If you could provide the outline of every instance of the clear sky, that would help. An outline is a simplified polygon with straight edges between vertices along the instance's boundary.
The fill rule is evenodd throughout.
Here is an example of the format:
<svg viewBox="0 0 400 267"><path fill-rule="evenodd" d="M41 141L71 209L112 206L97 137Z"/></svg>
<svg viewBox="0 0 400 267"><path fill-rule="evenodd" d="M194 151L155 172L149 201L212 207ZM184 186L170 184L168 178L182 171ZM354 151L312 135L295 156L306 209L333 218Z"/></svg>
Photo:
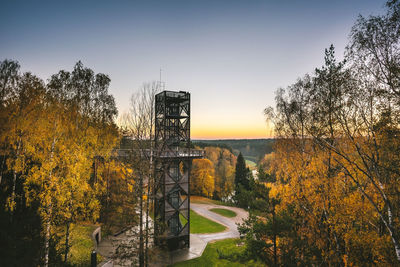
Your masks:
<svg viewBox="0 0 400 267"><path fill-rule="evenodd" d="M335 44L337 57L341 58L348 40L348 34L358 15L380 14L384 12L384 0L344 0L330 1L326 0L304 1L252 0L248 1L224 0L185 0L135 1L131 0L101 1L38 1L0 0L0 59L14 59L20 62L23 71L30 71L44 79L61 69L71 70L74 64L79 60L95 71L108 74L112 80L110 91L114 95L120 114L128 109L130 95L144 83L159 79L160 67L167 90L182 90L191 92L192 102L192 139L237 138L266 138L271 134L264 121L263 108L274 104L275 90L293 83L298 77L311 72L323 63L323 50L331 44Z"/></svg>

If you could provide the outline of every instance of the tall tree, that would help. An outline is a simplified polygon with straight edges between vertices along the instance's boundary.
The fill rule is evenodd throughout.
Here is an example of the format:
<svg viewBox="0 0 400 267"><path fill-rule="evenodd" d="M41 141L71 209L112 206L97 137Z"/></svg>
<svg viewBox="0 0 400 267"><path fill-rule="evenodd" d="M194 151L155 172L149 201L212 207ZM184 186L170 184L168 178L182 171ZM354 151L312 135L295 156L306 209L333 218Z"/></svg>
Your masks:
<svg viewBox="0 0 400 267"><path fill-rule="evenodd" d="M270 108L266 112L274 121L276 133L279 138L276 148L276 167L278 191L281 196L283 206L296 208L300 221L307 221L307 224L301 224L301 238L312 240L319 254L319 261L325 261L331 264L361 264L367 257L369 262L376 262L395 265L400 261L399 236L400 228L398 162L399 143L398 142L400 110L398 73L400 69L399 33L400 23L399 15L400 4L397 0L387 2L388 11L385 15L364 17L360 16L351 31L351 41L346 52L346 63L335 61L333 46L325 51L325 65L317 70L313 76L306 76L294 85L278 91L275 114ZM299 84L303 94L298 95ZM318 238L325 236L324 241Z"/></svg>
<svg viewBox="0 0 400 267"><path fill-rule="evenodd" d="M117 139L116 127L113 121L116 114L116 109L113 97L108 94L109 78L102 74L95 75L92 70L86 68L78 61L72 73L62 71L51 78L48 84L28 72L22 75L18 73L19 64L7 61L0 64L1 70L2 99L0 116L3 123L0 134L3 159L7 159L7 169L13 173L12 189L9 194L7 207L13 212L16 207L16 200L26 199L26 205L36 205L41 219L44 239L43 250L43 265L47 266L51 264L50 253L50 246L54 236L55 226L66 226L64 261L68 261L69 237L70 224L82 219L97 220L99 209L97 197L98 187L91 179L91 167L95 156L108 157ZM16 195L16 184L24 184L20 196Z"/></svg>
<svg viewBox="0 0 400 267"><path fill-rule="evenodd" d="M111 155L111 151L117 140L118 133L113 120L117 114L114 98L108 94L108 88L110 84L110 80L107 75L94 73L91 69L84 67L82 63L78 61L72 72L62 71L52 76L48 85L49 98L62 109L69 109L63 112L69 116L61 120L60 124L67 129L66 139L60 143L66 147L65 151L67 155L72 154L76 157L64 159L64 175L67 187L63 189L69 197L68 203L64 203L59 209L63 208L63 219L66 223L65 252L64 262L68 260L70 225L80 219L96 219L99 215L99 207L97 193L101 191L98 187L98 180L92 181L90 176L92 164L98 157L106 159ZM82 205L87 207L82 213Z"/></svg>
<svg viewBox="0 0 400 267"><path fill-rule="evenodd" d="M284 201L298 208L302 218L307 218L307 225L302 223L302 229L313 233L306 238L326 237L324 242L315 242L323 260L335 264L340 264L349 259L354 262L360 261L352 252L354 247L360 246L353 239L350 243L348 233L362 232L350 227L352 221L345 214L354 213L358 214L363 211L371 216L360 215L355 221L363 225L365 219L373 225L382 224L387 231L375 231L366 225L364 235L374 236L385 232L392 240L396 257L398 253L397 220L398 209L397 204L398 194L394 193L398 183L395 177L397 172L395 156L386 157L389 150L397 151L397 142L392 139L397 135L398 128L392 122L398 118L397 105L389 100L388 95L377 89L384 86L364 73L356 66L350 64L350 70L344 68L344 64L335 62L332 47L325 52L325 66L316 70L314 77L310 80L308 76L300 82L278 92L275 120L276 130L279 137L277 151L280 168L285 171L277 171ZM371 254L378 253L371 246L363 251ZM343 201L353 204L345 209L342 205ZM305 98L298 95L300 85ZM359 76L352 76L352 72L357 72ZM358 203L354 199L364 199ZM366 209L365 200L370 205ZM362 239L365 245L369 240ZM389 257L386 262L392 262ZM310 84L303 82L309 80ZM285 186L286 182L290 187Z"/></svg>
<svg viewBox="0 0 400 267"><path fill-rule="evenodd" d="M0 104L3 108L7 103L5 103L13 98L11 97L15 97L16 91L17 93L16 86L20 76L19 72L20 70L20 66L18 62L10 60L5 60L0 63Z"/></svg>
<svg viewBox="0 0 400 267"><path fill-rule="evenodd" d="M44 102L44 83L36 77L28 73L22 75L19 71L19 64L14 61L6 60L0 63L0 82L3 92L0 107L0 182L2 190L0 191L1 199L2 243L7 244L3 252L4 264L13 265L20 265L27 264L26 260L40 264L40 260L39 256L42 239L38 236L40 232L40 221L37 215L36 202L29 207L24 190L25 176L30 166L26 164L26 146L29 136L35 132L35 125L38 117L41 113L41 108ZM26 251L26 258L23 259L17 256L18 251ZM29 219L24 217L29 215Z"/></svg>
<svg viewBox="0 0 400 267"><path fill-rule="evenodd" d="M215 175L214 165L210 160L206 159L194 159L192 164L191 173L191 178L190 189L193 194L202 195L202 196L211 197L214 191Z"/></svg>
<svg viewBox="0 0 400 267"><path fill-rule="evenodd" d="M240 186L242 186L244 190L249 190L249 179L248 175L249 171L246 165L243 155L240 152L237 158L237 162L235 168L235 188L236 194L240 194Z"/></svg>
<svg viewBox="0 0 400 267"><path fill-rule="evenodd" d="M138 182L136 183L139 197L139 211L140 215L139 222L139 266L148 266L148 251L150 230L149 219L149 215L151 203L151 190L153 183L154 132L155 118L155 112L154 108L155 96L160 90L160 83L155 81L150 83L145 83L137 92L132 95L131 100L130 111L122 116L122 124L125 134L131 139L130 154L131 166L137 170L136 175ZM143 232L143 216L145 216L145 228ZM143 191L145 187L147 190ZM145 208L145 215L143 211Z"/></svg>
<svg viewBox="0 0 400 267"><path fill-rule="evenodd" d="M227 149L213 146L208 146L204 148L205 152L205 158L209 159L213 164L215 172L214 187L213 198L218 199L226 200L231 197L234 190L234 174L235 168L236 158L232 152Z"/></svg>

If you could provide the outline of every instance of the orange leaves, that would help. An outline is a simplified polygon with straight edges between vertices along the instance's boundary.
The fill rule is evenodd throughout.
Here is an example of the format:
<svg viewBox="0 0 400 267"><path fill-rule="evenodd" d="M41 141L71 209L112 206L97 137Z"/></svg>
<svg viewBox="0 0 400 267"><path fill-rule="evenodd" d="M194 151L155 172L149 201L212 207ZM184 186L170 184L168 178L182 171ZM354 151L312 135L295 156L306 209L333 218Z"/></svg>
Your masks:
<svg viewBox="0 0 400 267"><path fill-rule="evenodd" d="M197 194L209 197L213 195L214 189L214 182L215 176L214 165L210 160L206 159L194 159L192 163L191 178L191 190L193 194Z"/></svg>
<svg viewBox="0 0 400 267"><path fill-rule="evenodd" d="M213 167L215 171L214 180L214 191L217 198L224 198L229 196L233 192L234 184L234 170L236 162L236 157L228 150L223 148L215 147L204 147L205 153L205 158L209 159L213 163Z"/></svg>
<svg viewBox="0 0 400 267"><path fill-rule="evenodd" d="M298 231L300 236L309 241L312 246L316 246L330 262L339 262L345 265L360 265L362 257L371 257L376 262L385 262L389 258L383 254L390 252L390 241L387 235L382 234L384 225L375 209L362 193L355 182L347 176L350 174L343 171L344 165L358 181L363 185L363 189L377 205L379 209L384 210L385 204L380 198L379 193L362 171L353 167L350 163L325 150L315 148L311 149L311 140L306 141L302 152L296 144L286 140L278 140L275 149L275 153L264 158L263 165L267 172L276 176L276 182L264 184L270 188L269 197L280 199L280 204L276 207L277 211L283 211L292 207L304 223L299 225ZM342 141L339 148L347 154L355 164L361 160L356 154L352 153L348 144ZM338 246L342 248L346 253L342 255L337 251ZM360 255L354 252L359 251Z"/></svg>

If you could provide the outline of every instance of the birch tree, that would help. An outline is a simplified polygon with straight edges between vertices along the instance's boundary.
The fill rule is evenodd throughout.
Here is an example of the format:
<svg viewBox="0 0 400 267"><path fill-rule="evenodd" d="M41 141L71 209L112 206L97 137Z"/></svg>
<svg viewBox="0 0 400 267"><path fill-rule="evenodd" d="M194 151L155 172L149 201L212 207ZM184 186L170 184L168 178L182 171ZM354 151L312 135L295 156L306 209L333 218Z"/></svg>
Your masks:
<svg viewBox="0 0 400 267"><path fill-rule="evenodd" d="M67 262L69 249L69 233L71 224L84 219L95 221L98 217L100 207L98 199L99 185L90 177L94 158L99 157L107 158L114 147L117 140L118 132L113 120L117 112L113 98L108 92L110 80L105 74L96 74L78 62L72 72L62 71L52 77L48 84L29 73L19 74L19 65L15 62L5 61L0 64L0 85L1 93L0 118L2 122L0 136L2 155L2 161L6 161L6 168L14 175L7 203L7 207L11 212L15 211L17 198L26 199L27 204L38 203L38 212L42 219L44 241L43 248L43 266L52 264L49 257L50 245L56 229L62 226L66 226L64 262ZM22 197L16 195L16 183L24 185Z"/></svg>
<svg viewBox="0 0 400 267"><path fill-rule="evenodd" d="M139 203L139 266L148 266L149 242L150 231L149 222L149 215L151 203L151 189L153 185L154 140L155 110L154 111L155 95L160 91L160 84L157 82L145 83L137 92L132 95L130 109L128 113L123 115L122 122L125 133L130 137L132 141L130 149L131 156L130 158L132 166L137 172L136 177L139 182L136 183L138 187ZM145 215L145 227L143 232L143 218ZM147 188L146 192L142 189Z"/></svg>

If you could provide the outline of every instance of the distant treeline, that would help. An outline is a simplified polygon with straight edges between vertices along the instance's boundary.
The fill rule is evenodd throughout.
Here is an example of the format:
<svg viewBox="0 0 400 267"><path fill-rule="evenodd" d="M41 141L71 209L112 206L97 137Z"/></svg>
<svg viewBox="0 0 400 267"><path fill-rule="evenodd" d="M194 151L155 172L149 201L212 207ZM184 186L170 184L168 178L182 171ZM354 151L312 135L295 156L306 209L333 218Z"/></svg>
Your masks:
<svg viewBox="0 0 400 267"><path fill-rule="evenodd" d="M193 148L195 146L202 148L209 147L216 147L226 149L233 153L233 151L232 147L229 146L224 143L212 143L199 141L193 141L192 144Z"/></svg>
<svg viewBox="0 0 400 267"><path fill-rule="evenodd" d="M244 158L252 161L257 162L266 154L271 153L273 150L274 139L229 139L225 140L205 140L207 141L199 140L191 140L195 145L203 148L209 146L224 148L228 149L237 156L240 152L243 154Z"/></svg>
<svg viewBox="0 0 400 267"><path fill-rule="evenodd" d="M237 157L241 151L245 159L253 161L257 163L263 158L265 154L270 154L273 150L274 139L228 139L226 140L192 140L191 145L192 148L199 147L203 149L207 147L217 147L223 149L227 149ZM133 141L128 138L124 136L120 142L120 148L127 149L133 147ZM141 140L142 143L147 141Z"/></svg>

